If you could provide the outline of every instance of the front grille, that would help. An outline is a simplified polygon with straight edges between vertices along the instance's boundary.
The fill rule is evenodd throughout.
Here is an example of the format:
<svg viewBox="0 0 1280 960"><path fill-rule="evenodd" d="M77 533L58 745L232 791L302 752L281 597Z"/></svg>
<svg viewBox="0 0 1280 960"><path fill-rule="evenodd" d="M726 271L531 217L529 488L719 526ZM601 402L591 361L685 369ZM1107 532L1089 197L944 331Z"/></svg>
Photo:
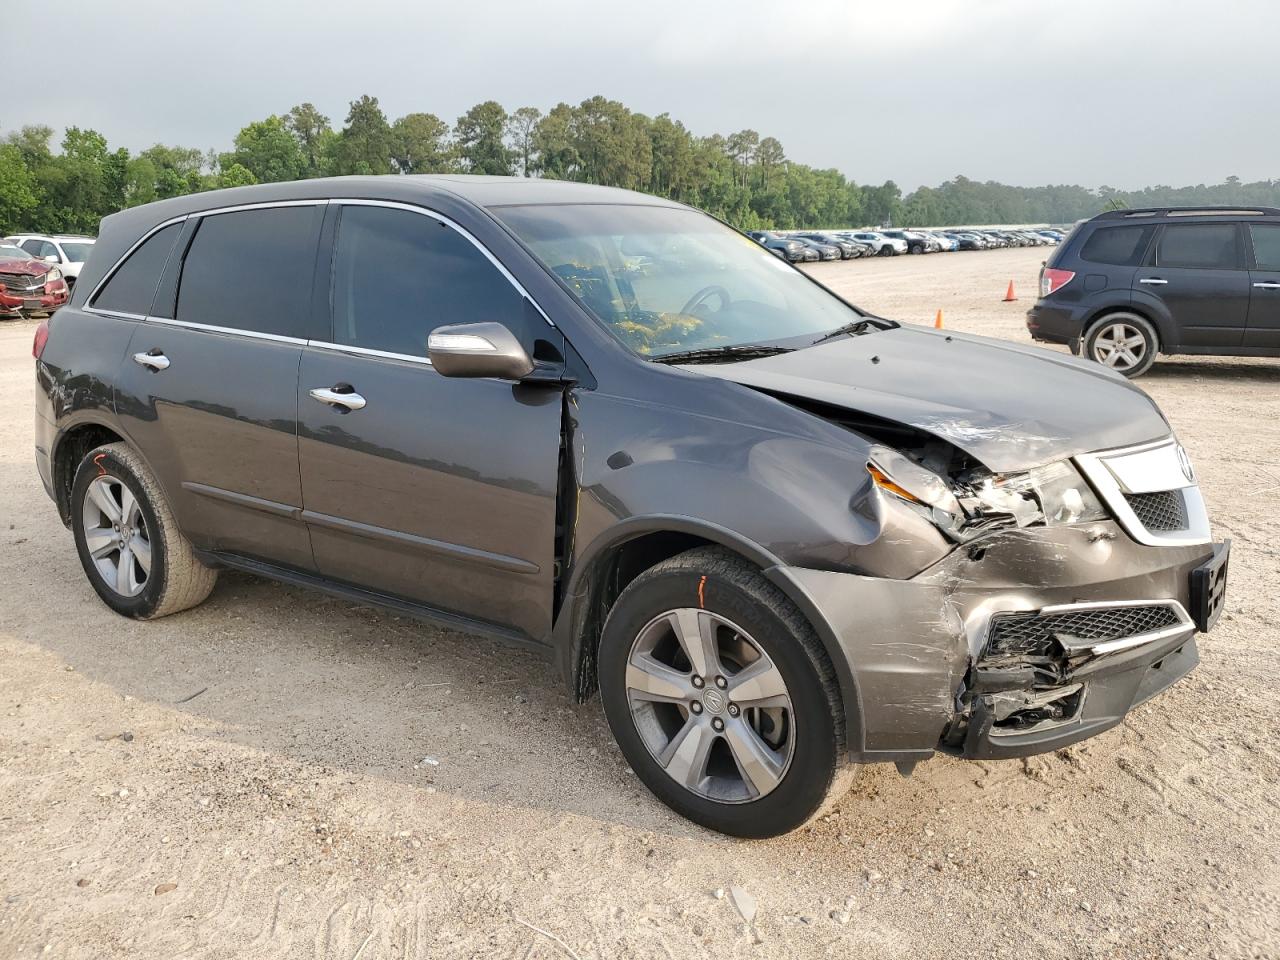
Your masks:
<svg viewBox="0 0 1280 960"><path fill-rule="evenodd" d="M39 291L43 286L42 278L29 275L0 274L0 286L5 287L10 293L31 293Z"/></svg>
<svg viewBox="0 0 1280 960"><path fill-rule="evenodd" d="M1144 527L1151 531L1179 531L1187 529L1189 525L1184 496L1180 490L1171 490L1152 493L1132 494L1124 494L1126 501Z"/></svg>
<svg viewBox="0 0 1280 960"><path fill-rule="evenodd" d="M1076 610L1047 614L1037 612L1000 614L992 618L987 648L987 656L1014 656L1030 654L1048 654L1053 650L1055 638L1060 637L1095 643L1131 637L1159 630L1183 622L1171 605L1152 604Z"/></svg>

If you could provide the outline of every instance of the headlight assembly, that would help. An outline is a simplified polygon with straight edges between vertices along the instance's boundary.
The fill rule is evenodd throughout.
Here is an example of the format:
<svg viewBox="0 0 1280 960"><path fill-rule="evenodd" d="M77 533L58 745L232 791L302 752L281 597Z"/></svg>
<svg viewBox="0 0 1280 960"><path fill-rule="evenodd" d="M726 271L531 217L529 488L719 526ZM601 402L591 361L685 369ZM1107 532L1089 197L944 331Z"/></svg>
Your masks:
<svg viewBox="0 0 1280 960"><path fill-rule="evenodd" d="M1005 526L1057 525L1107 519L1108 513L1070 461L1061 461L1023 472L999 474L977 469L947 480L894 450L876 447L866 466L876 486L928 516L942 531L957 540L965 540L985 530Z"/></svg>

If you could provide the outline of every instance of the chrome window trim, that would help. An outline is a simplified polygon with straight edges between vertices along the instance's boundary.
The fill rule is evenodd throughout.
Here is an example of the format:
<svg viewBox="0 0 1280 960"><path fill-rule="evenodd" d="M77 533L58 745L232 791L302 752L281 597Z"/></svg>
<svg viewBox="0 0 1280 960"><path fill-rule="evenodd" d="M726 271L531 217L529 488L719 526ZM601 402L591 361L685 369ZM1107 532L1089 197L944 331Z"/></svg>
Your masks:
<svg viewBox="0 0 1280 960"><path fill-rule="evenodd" d="M205 210L191 212L187 216L191 218L199 218L229 213L263 209L309 206L325 206L333 201L326 198L264 201L212 208Z"/></svg>
<svg viewBox="0 0 1280 960"><path fill-rule="evenodd" d="M306 346L331 352L344 353L377 358L404 361L429 366L433 366L429 357L408 355L393 352L333 343L325 341L307 341Z"/></svg>
<svg viewBox="0 0 1280 960"><path fill-rule="evenodd" d="M110 311L87 306L82 308L84 312L113 319L119 319L137 321L143 321L147 320L147 316L121 311Z"/></svg>
<svg viewBox="0 0 1280 960"><path fill-rule="evenodd" d="M258 331L204 324L167 318L149 316L144 318L145 322L160 325L171 326L214 333L226 335L239 336L255 339L304 346L309 342L305 339L273 334Z"/></svg>

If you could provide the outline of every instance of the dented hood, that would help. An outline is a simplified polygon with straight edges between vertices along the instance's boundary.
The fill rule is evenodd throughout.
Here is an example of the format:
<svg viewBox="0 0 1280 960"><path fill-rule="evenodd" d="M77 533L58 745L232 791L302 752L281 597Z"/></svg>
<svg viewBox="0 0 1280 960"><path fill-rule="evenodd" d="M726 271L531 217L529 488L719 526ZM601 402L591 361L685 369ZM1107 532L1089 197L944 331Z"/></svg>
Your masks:
<svg viewBox="0 0 1280 960"><path fill-rule="evenodd" d="M684 368L785 397L803 398L902 423L943 438L997 472L1021 470L1083 453L1162 439L1171 429L1153 401L1132 383L1098 365L1039 348L913 326L904 327L842 338L792 352L738 363L690 365Z"/></svg>

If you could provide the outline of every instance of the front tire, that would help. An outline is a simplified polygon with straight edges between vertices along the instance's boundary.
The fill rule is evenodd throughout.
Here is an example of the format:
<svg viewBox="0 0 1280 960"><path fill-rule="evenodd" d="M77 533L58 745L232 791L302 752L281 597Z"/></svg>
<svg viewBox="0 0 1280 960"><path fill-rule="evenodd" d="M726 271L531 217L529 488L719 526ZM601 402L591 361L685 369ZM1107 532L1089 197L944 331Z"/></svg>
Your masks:
<svg viewBox="0 0 1280 960"><path fill-rule="evenodd" d="M612 732L633 770L659 799L688 819L721 833L750 838L772 837L793 830L825 810L845 793L855 768L846 761L841 700L832 665L811 626L789 600L750 564L722 548L706 547L685 552L644 572L625 589L610 612L602 634L599 667L602 701Z"/></svg>
<svg viewBox="0 0 1280 960"><path fill-rule="evenodd" d="M1134 313L1122 311L1109 314L1098 321L1091 327L1085 340L1084 349L1085 356L1132 379L1146 373L1155 361L1158 351L1158 338L1154 327L1144 318Z"/></svg>
<svg viewBox="0 0 1280 960"><path fill-rule="evenodd" d="M79 464L73 481L71 501L72 526L77 550L86 575L103 602L119 614L139 619L154 619L187 609L201 603L212 590L218 573L198 560L190 543L181 533L162 491L140 456L124 443L114 443L91 450Z"/></svg>

